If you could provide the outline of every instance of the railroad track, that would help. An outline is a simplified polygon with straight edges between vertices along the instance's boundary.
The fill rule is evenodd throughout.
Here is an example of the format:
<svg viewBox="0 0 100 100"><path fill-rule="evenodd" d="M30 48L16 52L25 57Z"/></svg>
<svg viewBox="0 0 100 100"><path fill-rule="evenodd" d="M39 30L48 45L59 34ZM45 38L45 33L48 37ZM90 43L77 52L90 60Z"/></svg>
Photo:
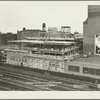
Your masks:
<svg viewBox="0 0 100 100"><path fill-rule="evenodd" d="M7 91L12 89L8 88L10 87L0 86L0 90L4 90L5 91L6 90Z"/></svg>
<svg viewBox="0 0 100 100"><path fill-rule="evenodd" d="M16 71L23 73L32 75L33 74L36 76L40 77L45 77L43 78L48 77L54 79L52 78L57 79L61 78L59 79L64 82L67 82L70 81L68 82L72 81L73 83L80 84L88 84L88 85L96 87L96 84L94 83L89 82L85 81L79 80L68 78L61 77L52 75L46 75L46 76L40 73L39 73L32 71L26 71L27 70L20 68L22 67L18 67L16 68L16 67L12 67L12 69L9 70L13 70L13 68L14 68L14 71L16 69ZM25 71L24 73L23 70L25 70ZM7 66L6 65L6 67L7 67ZM9 68L9 67L8 66L8 68ZM41 75L42 75L43 76L41 76Z"/></svg>
<svg viewBox="0 0 100 100"><path fill-rule="evenodd" d="M5 78L0 78L0 81L5 82L9 84L11 84L22 88L22 87L27 89L25 90L38 91L43 90L50 91L50 89L38 87L32 85L28 85L24 83L21 81L15 79Z"/></svg>
<svg viewBox="0 0 100 100"><path fill-rule="evenodd" d="M14 73L17 73L23 75L21 76L24 80L26 76L27 79L32 79L30 80L31 82L34 76L35 78L35 80L42 81L50 81L48 80L56 81L54 80L63 82L63 84L56 84L58 85L54 87L57 88L58 88L66 90L89 90L89 91L92 89L79 89L72 87L73 86L68 84L78 84L76 85L81 84L93 85L94 87L94 84L89 82L86 83L85 81L81 81L67 78L58 79L60 78L57 76L49 75L45 75L47 76L43 75L41 77L41 74L31 71L27 71L23 69L19 68L20 69L6 66L4 67L1 66L0 69L3 70L11 72L11 71L14 72L13 75L14 77Z"/></svg>
<svg viewBox="0 0 100 100"><path fill-rule="evenodd" d="M0 90L13 91L19 90L23 90L23 91L27 89L25 88L19 87L15 85L8 83L9 82L0 81Z"/></svg>
<svg viewBox="0 0 100 100"><path fill-rule="evenodd" d="M27 82L31 82L32 83L32 82L34 83L34 82L37 82L38 83L41 82L41 81L40 81L41 79L39 80L39 78L30 77L25 75L21 75L21 74L16 74L14 72L7 72L7 71L3 71L3 70L1 70L3 75L5 76L6 75L7 77L9 76L9 77L14 77L12 80L14 80L14 78L17 79L17 82L20 77L20 80L24 80L24 82L23 81L21 81L22 83L26 84ZM57 85L57 86L55 86L55 89L54 89L54 87L49 87L48 89L50 90L53 90L54 89L54 90L57 90L58 87L58 90L66 90L69 91L69 90L75 91L76 89L73 88L72 90L71 86L67 85L67 87L66 86ZM42 82L49 82L46 80L43 81L43 79L42 79ZM46 88L47 89L47 88ZM51 88L51 89L50 89Z"/></svg>
<svg viewBox="0 0 100 100"><path fill-rule="evenodd" d="M82 90L84 90L83 88ZM22 72L21 71L21 73L22 73ZM70 81L70 83L71 83L71 82ZM78 83L79 83L79 82L78 81ZM81 90L81 89L80 88L80 90ZM85 88L85 90L86 90L86 89Z"/></svg>
<svg viewBox="0 0 100 100"><path fill-rule="evenodd" d="M24 77L20 75L18 75L14 73L12 74L11 72L3 71L3 73L2 74L6 77L0 77L0 81L13 85L23 88L27 90L38 91L43 90L50 91L54 89L45 88L41 87L38 86L38 87L31 84L27 84L27 82L34 82L37 80L33 80L31 79L30 81L29 77Z"/></svg>

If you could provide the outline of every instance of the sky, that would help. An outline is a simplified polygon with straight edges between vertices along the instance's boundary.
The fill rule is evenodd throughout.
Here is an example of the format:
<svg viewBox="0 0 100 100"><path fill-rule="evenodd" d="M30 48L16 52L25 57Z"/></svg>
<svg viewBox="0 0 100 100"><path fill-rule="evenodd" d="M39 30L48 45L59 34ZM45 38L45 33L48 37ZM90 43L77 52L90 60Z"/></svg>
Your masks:
<svg viewBox="0 0 100 100"><path fill-rule="evenodd" d="M18 29L20 31L24 27L26 27L26 29L42 29L42 23L46 23L46 29L48 29L48 27L57 27L59 31L62 25L63 26L71 26L71 32L73 32L77 31L81 33L83 33L83 21L85 21L87 17L88 9L88 5L100 5L100 1L0 1L0 31L4 33L9 32L11 32L16 33Z"/></svg>

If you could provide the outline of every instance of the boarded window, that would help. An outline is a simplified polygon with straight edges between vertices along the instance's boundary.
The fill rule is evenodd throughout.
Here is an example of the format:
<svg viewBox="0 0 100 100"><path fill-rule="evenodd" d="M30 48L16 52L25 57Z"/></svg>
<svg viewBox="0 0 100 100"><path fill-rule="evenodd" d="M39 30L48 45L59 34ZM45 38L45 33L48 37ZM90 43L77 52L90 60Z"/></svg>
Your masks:
<svg viewBox="0 0 100 100"><path fill-rule="evenodd" d="M83 73L91 74L95 75L96 73L96 69L83 67Z"/></svg>
<svg viewBox="0 0 100 100"><path fill-rule="evenodd" d="M95 75L100 75L100 69L89 68L83 67L83 73L85 73Z"/></svg>
<svg viewBox="0 0 100 100"><path fill-rule="evenodd" d="M100 75L100 69L96 69L96 75Z"/></svg>
<svg viewBox="0 0 100 100"><path fill-rule="evenodd" d="M69 71L79 72L79 68L80 67L76 66L69 65L68 68Z"/></svg>

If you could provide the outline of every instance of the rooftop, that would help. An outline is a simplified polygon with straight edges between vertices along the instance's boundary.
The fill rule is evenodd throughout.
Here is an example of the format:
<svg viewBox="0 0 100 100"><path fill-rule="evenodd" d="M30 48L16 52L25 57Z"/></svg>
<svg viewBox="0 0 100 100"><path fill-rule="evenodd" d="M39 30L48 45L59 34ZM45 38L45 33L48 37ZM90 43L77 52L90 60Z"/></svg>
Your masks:
<svg viewBox="0 0 100 100"><path fill-rule="evenodd" d="M47 40L45 39L52 40L71 40L72 41L76 39L73 38L62 38L56 37L58 38L50 37L44 37L46 38L40 37L26 37L26 39L31 40Z"/></svg>
<svg viewBox="0 0 100 100"><path fill-rule="evenodd" d="M80 57L82 58L78 58L74 61L77 62L85 63L94 64L100 64L100 55L93 55L95 56L90 56L86 58Z"/></svg>
<svg viewBox="0 0 100 100"><path fill-rule="evenodd" d="M36 40L32 41L34 40L12 40L14 41L9 41L9 43L24 43L37 44L43 44L56 45L68 45L75 44L75 42L71 42L61 41L48 41L44 40L46 41Z"/></svg>

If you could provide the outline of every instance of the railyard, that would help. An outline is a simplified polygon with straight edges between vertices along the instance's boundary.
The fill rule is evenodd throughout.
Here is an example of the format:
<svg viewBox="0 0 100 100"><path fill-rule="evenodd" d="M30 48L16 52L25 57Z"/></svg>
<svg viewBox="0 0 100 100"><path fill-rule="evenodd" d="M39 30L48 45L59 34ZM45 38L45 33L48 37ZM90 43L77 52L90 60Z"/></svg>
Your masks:
<svg viewBox="0 0 100 100"><path fill-rule="evenodd" d="M6 34L2 34L1 32L0 38L1 42L0 49L0 90L9 91L100 91L100 61L99 63L100 57L100 30L99 26L100 22L99 23L100 14L94 14L99 12L100 10L100 5L96 6L97 5L92 5L88 6L88 14L87 18L83 23L83 33L80 33L76 31L75 32L71 32L71 28L68 24L68 26L61 26L61 27L60 31L57 27L51 27L46 28L46 23L42 23L42 30L40 29L26 29L24 26L22 30L17 30L17 34L8 33Z"/></svg>
<svg viewBox="0 0 100 100"><path fill-rule="evenodd" d="M0 80L0 90L9 90L7 91L11 90L13 91L18 90L16 91L22 90L29 91L27 90L34 91L92 91L96 90L97 91L99 90L96 85L95 83L91 82L84 81L80 80L73 79L68 77L68 78L57 76L50 74L48 73L50 72L41 72L41 71L39 72L31 70L27 68L25 68L14 66L4 65L0 65L0 75L1 73Z"/></svg>

